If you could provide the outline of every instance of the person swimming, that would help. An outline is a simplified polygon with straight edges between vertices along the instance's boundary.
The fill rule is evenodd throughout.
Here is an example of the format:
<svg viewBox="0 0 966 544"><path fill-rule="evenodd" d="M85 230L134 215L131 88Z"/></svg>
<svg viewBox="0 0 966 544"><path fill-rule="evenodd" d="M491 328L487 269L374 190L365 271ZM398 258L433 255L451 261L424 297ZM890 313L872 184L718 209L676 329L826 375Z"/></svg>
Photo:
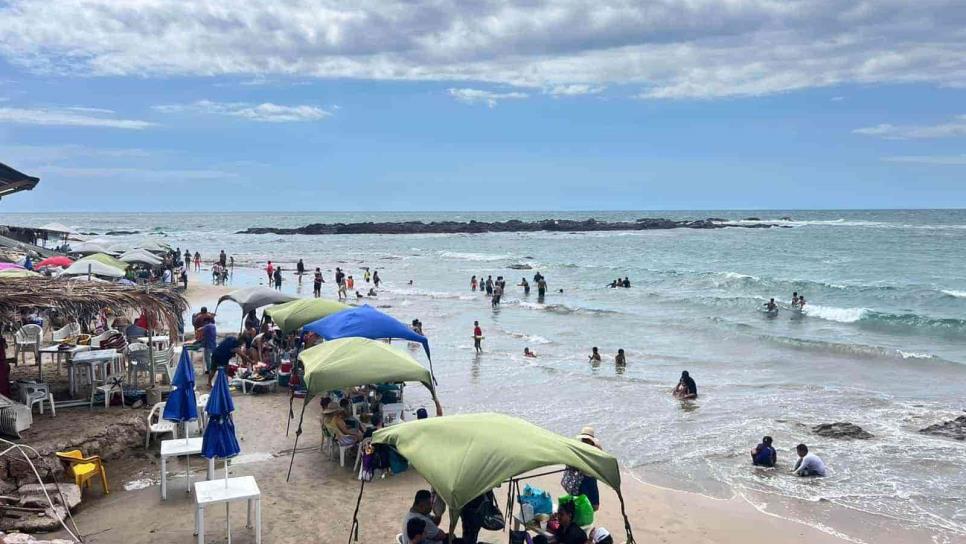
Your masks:
<svg viewBox="0 0 966 544"><path fill-rule="evenodd" d="M778 306L774 299L775 298L771 298L768 303L764 305L767 311L767 312L772 313L772 312L777 313L778 310Z"/></svg>
<svg viewBox="0 0 966 544"><path fill-rule="evenodd" d="M673 393L676 398L683 399L694 399L698 397L696 382L690 376L688 371L683 371L679 382L675 388Z"/></svg>
<svg viewBox="0 0 966 544"><path fill-rule="evenodd" d="M797 292L793 292L793 294L791 302L791 306L793 307L798 306L799 302L799 296Z"/></svg>
<svg viewBox="0 0 966 544"><path fill-rule="evenodd" d="M524 356L530 358L536 358L537 356L536 354L529 349L529 347L525 347L524 350Z"/></svg>
<svg viewBox="0 0 966 544"><path fill-rule="evenodd" d="M806 303L806 301L804 295L799 296L799 303L798 305L800 310L804 310Z"/></svg>
<svg viewBox="0 0 966 544"><path fill-rule="evenodd" d="M631 286L629 279L629 277L625 277L623 281L622 286L625 288L630 288Z"/></svg>

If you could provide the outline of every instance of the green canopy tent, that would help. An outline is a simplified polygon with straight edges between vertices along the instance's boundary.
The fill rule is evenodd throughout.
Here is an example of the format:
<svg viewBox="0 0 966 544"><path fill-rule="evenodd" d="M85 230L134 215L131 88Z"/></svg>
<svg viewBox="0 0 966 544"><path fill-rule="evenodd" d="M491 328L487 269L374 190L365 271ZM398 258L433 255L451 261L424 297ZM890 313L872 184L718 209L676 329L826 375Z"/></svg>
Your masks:
<svg viewBox="0 0 966 544"><path fill-rule="evenodd" d="M105 253L95 253L77 260L76 262L95 261L119 269L123 271L127 269L128 265L129 264Z"/></svg>
<svg viewBox="0 0 966 544"><path fill-rule="evenodd" d="M617 460L612 455L574 439L562 436L520 419L496 413L483 413L451 416L420 420L382 429L373 434L372 443L389 445L409 461L410 466L427 480L449 507L451 536L463 507L475 498L491 490L506 481L542 467L562 465L572 467L607 484L616 491L621 503L628 543L634 542L620 489L621 477ZM354 515L353 529L357 531L358 522Z"/></svg>
<svg viewBox="0 0 966 544"><path fill-rule="evenodd" d="M330 391L371 384L385 383L418 382L428 387L439 414L443 412L437 397L430 371L421 365L407 353L380 341L362 338L345 338L325 342L301 352L299 359L303 367L302 378L306 391L291 458L287 479L290 477L298 440L301 433L305 409L312 398ZM294 416L292 410L293 396L290 400L290 421Z"/></svg>
<svg viewBox="0 0 966 544"><path fill-rule="evenodd" d="M271 306L265 310L265 314L269 315L283 333L287 333L298 330L302 326L333 314L350 308L349 306L340 302L318 298L300 299Z"/></svg>

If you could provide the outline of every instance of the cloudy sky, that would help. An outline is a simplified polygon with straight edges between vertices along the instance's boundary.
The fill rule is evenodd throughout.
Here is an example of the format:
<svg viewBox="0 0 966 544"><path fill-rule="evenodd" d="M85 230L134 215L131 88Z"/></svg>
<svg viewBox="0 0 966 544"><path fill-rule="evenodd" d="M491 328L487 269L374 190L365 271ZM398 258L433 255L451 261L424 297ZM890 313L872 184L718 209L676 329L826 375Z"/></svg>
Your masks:
<svg viewBox="0 0 966 544"><path fill-rule="evenodd" d="M43 179L36 190L2 200L1 211L117 210L426 210L966 207L966 4L961 0L796 1L790 0L506 1L326 1L0 0L0 161Z"/></svg>

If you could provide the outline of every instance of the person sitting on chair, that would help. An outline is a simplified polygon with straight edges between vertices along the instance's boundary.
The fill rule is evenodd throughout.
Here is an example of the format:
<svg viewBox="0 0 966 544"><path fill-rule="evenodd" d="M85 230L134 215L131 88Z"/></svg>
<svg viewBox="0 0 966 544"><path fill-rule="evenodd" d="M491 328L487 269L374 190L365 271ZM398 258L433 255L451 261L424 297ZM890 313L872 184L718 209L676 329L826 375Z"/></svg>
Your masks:
<svg viewBox="0 0 966 544"><path fill-rule="evenodd" d="M428 490L420 490L416 492L413 505L403 520L404 528L406 531L402 540L403 544L409 544L419 542L439 543L447 541L448 537L446 532L438 528L437 524L439 520L432 517L432 493ZM423 540L410 540L408 529L409 525L412 520L416 520L421 521L425 524L423 536Z"/></svg>

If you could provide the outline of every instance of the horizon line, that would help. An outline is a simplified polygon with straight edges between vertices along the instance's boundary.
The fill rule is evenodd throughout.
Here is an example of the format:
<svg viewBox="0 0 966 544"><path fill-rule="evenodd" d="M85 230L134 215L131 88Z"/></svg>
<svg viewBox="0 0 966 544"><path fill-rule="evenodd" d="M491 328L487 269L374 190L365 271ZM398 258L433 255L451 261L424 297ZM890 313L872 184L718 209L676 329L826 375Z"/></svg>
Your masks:
<svg viewBox="0 0 966 544"><path fill-rule="evenodd" d="M448 210L307 210L249 209L225 211L211 210L188 210L182 211L160 210L134 210L106 211L102 209L79 210L0 211L0 215L63 214L67 215L96 213L117 214L183 214L206 213L222 215L236 213L285 213L289 214L364 213L387 214L420 213L558 213L566 214L581 213L694 212L810 212L833 211L852 212L865 211L869 212L882 211L966 211L966 207L945 207L911 208L894 207L896 208L710 208L675 209L671 208L647 209L610 209L556 210L483 210L479 209L469 210L452 209Z"/></svg>

